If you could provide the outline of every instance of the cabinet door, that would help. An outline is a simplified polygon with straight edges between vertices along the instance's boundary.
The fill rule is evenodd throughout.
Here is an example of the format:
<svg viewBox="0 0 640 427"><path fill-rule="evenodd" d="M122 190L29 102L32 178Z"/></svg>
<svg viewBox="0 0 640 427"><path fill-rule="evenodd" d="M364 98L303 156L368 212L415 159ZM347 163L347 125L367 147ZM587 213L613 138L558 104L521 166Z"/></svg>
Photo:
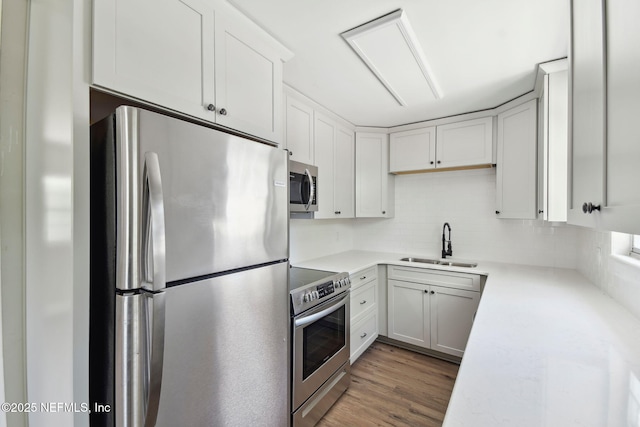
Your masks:
<svg viewBox="0 0 640 427"><path fill-rule="evenodd" d="M431 349L445 353L462 357L468 340L480 299L480 293L436 286L431 286L430 303L430 317Z"/></svg>
<svg viewBox="0 0 640 427"><path fill-rule="evenodd" d="M393 217L393 184L392 177L388 173L388 156L389 150L388 135L372 133L357 133L356 138L356 217Z"/></svg>
<svg viewBox="0 0 640 427"><path fill-rule="evenodd" d="M388 337L394 339L427 348L430 348L430 314L428 286L407 282L395 280L388 280Z"/></svg>
<svg viewBox="0 0 640 427"><path fill-rule="evenodd" d="M263 138L276 142L281 142L282 75L282 63L278 53L267 44L259 33L240 22L218 15L216 19L215 42L215 74L217 113L217 123Z"/></svg>
<svg viewBox="0 0 640 427"><path fill-rule="evenodd" d="M318 202L318 210L313 217L318 219L335 217L334 202L334 149L336 133L336 126L334 121L321 114L316 112L314 115L314 152L315 164L318 168L317 198Z"/></svg>
<svg viewBox="0 0 640 427"><path fill-rule="evenodd" d="M437 127L436 167L441 168L468 166L475 165L488 164L492 164L493 132L493 121L492 117L483 118L448 124Z"/></svg>
<svg viewBox="0 0 640 427"><path fill-rule="evenodd" d="M546 177L545 186L542 191L545 195L545 205L542 209L544 219L550 221L563 222L567 220L567 181L568 147L568 71L564 70L546 75L545 89L548 93L545 120L547 124L544 138L547 156L541 160L544 165L544 172Z"/></svg>
<svg viewBox="0 0 640 427"><path fill-rule="evenodd" d="M214 79L214 10L208 2L199 0L93 0L93 83L117 92L210 121L215 121L215 114L205 107L209 104L215 104Z"/></svg>
<svg viewBox="0 0 640 427"><path fill-rule="evenodd" d="M339 126L336 128L336 138L334 150L334 206L337 218L355 218L355 150L354 133L352 130Z"/></svg>
<svg viewBox="0 0 640 427"><path fill-rule="evenodd" d="M285 109L286 119L285 139L286 147L290 152L290 159L296 161L308 164L315 165L314 158L313 130L314 112L312 107L297 99L291 96L287 96Z"/></svg>
<svg viewBox="0 0 640 427"><path fill-rule="evenodd" d="M605 131L605 88L604 83L603 0L573 0L571 6L571 16L572 20L570 66L571 118L571 147L570 151L571 161L568 223L593 227L597 225L598 214L583 214L582 209L583 203L604 204L604 182L605 178L604 163Z"/></svg>
<svg viewBox="0 0 640 427"><path fill-rule="evenodd" d="M390 136L390 172L401 172L427 170L435 168L436 140L436 127L426 128L393 133Z"/></svg>
<svg viewBox="0 0 640 427"><path fill-rule="evenodd" d="M637 187L640 180L640 135L637 128L637 121L640 116L640 106L638 100L640 96L640 26L640 2L633 0L607 0L606 6L607 105L606 204L602 212L603 227L608 230L620 231L640 235L640 192Z"/></svg>
<svg viewBox="0 0 640 427"><path fill-rule="evenodd" d="M537 218L536 204L537 200L536 185L537 117L537 100L532 100L498 115L498 146L497 183L497 208L496 213L499 218L533 219Z"/></svg>

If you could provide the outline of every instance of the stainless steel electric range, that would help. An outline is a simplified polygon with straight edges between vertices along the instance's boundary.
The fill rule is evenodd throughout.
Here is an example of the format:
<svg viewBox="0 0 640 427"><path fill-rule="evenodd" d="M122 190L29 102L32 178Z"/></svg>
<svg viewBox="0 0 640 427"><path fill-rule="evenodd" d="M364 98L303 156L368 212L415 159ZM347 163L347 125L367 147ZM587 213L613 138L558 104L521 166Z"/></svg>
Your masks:
<svg viewBox="0 0 640 427"><path fill-rule="evenodd" d="M341 273L292 267L290 271L290 286L292 330L292 423L294 427L310 427L315 425L348 387L350 383L350 321L350 282L348 273Z"/></svg>

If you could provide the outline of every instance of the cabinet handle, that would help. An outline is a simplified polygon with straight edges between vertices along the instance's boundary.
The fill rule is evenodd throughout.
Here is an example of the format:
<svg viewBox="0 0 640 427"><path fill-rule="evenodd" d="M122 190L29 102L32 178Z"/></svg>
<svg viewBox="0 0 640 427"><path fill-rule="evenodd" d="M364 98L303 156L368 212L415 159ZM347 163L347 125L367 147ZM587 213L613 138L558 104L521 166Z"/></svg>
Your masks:
<svg viewBox="0 0 640 427"><path fill-rule="evenodd" d="M367 333L366 332L364 333L359 337L362 338L363 338L367 336Z"/></svg>
<svg viewBox="0 0 640 427"><path fill-rule="evenodd" d="M582 209L583 213L588 213L590 214L597 210L598 211L600 211L601 207L600 205L594 205L594 204L590 202L586 203L586 202L582 205Z"/></svg>
<svg viewBox="0 0 640 427"><path fill-rule="evenodd" d="M368 301L364 300L360 302L360 305L366 304L366 302Z"/></svg>
<svg viewBox="0 0 640 427"><path fill-rule="evenodd" d="M225 108L223 108L219 110L219 114L225 116L227 115L227 112Z"/></svg>
<svg viewBox="0 0 640 427"><path fill-rule="evenodd" d="M341 211L336 211L334 212L336 215L340 215L341 213Z"/></svg>
<svg viewBox="0 0 640 427"><path fill-rule="evenodd" d="M206 107L207 110L213 112L215 111L215 107L214 104L208 104Z"/></svg>
<svg viewBox="0 0 640 427"><path fill-rule="evenodd" d="M368 276L363 276L359 279L361 280L365 280L367 277Z"/></svg>

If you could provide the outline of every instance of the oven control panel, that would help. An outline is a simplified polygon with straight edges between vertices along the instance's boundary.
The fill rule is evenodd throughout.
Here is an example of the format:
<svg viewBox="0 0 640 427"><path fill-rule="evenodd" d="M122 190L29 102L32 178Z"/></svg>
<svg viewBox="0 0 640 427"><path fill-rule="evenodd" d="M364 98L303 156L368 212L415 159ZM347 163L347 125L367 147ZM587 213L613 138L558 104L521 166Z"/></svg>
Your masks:
<svg viewBox="0 0 640 427"><path fill-rule="evenodd" d="M314 306L334 296L347 290L350 286L350 280L347 273L340 273L320 283L314 283L299 289L292 293L292 303L294 307L294 312L298 313Z"/></svg>

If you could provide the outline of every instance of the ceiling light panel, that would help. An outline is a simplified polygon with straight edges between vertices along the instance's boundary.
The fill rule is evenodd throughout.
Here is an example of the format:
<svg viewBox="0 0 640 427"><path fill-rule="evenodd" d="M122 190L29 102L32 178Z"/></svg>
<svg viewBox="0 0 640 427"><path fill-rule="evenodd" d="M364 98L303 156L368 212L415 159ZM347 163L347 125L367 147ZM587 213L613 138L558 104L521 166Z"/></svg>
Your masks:
<svg viewBox="0 0 640 427"><path fill-rule="evenodd" d="M401 9L340 34L349 44L397 101L402 106L414 105L441 98L442 94L434 78L421 47L412 29L405 12Z"/></svg>

